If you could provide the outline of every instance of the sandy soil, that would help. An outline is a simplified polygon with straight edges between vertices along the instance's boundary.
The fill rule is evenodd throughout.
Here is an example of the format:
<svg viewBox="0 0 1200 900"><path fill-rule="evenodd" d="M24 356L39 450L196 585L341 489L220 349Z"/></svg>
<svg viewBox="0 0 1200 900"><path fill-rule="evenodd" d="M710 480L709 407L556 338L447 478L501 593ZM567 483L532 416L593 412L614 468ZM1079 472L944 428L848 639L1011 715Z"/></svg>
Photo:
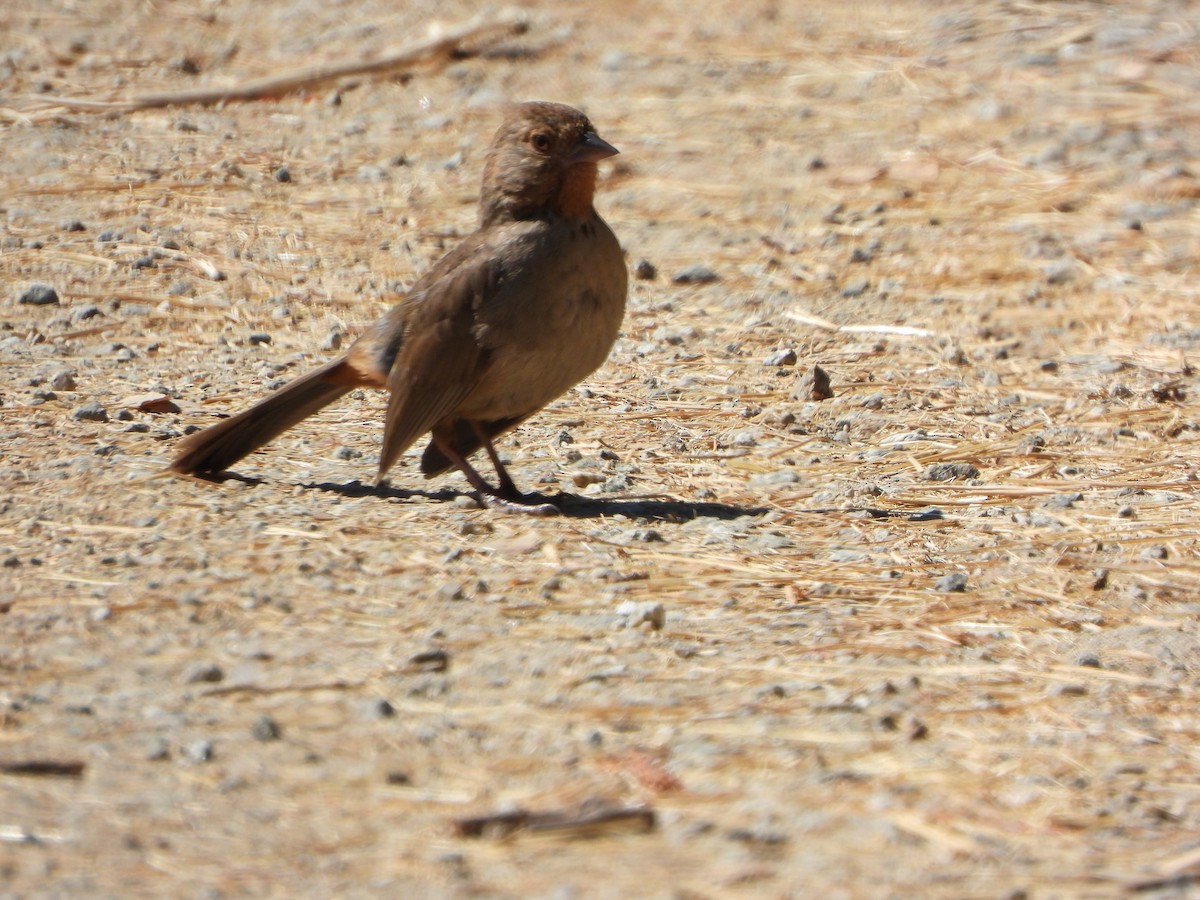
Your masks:
<svg viewBox="0 0 1200 900"><path fill-rule="evenodd" d="M1200 45L1196 4L766 2L531 4L528 32L398 77L361 76L256 102L111 111L65 104L235 84L317 63L369 59L427 36L431 4L262 0L10 0L0 11L0 373L0 891L8 896L961 897L1194 896L1200 879L1198 452ZM604 369L502 444L516 478L532 490L573 493L562 517L534 521L475 508L458 476L424 482L410 457L373 491L383 398L358 393L256 454L223 483L156 477L183 431L239 409L348 342L472 224L482 155L504 100L534 97L581 104L622 155L603 171L599 205L637 266L624 333ZM470 833L464 819L521 810L524 827ZM805 378L817 364L831 375L834 397L816 401ZM464 23L478 8L437 3L441 22Z"/></svg>

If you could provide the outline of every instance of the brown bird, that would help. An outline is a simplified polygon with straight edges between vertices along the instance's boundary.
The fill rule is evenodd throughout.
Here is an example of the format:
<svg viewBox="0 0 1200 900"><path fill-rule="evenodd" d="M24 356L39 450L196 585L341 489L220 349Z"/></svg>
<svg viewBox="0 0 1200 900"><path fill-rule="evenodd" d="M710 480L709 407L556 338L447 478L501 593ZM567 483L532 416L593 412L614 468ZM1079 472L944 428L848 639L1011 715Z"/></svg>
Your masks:
<svg viewBox="0 0 1200 900"><path fill-rule="evenodd" d="M247 410L184 439L169 469L179 473L212 474L223 470L356 387L387 388L389 396L377 484L399 456L423 434L432 433L420 464L427 479L456 466L488 506L540 513L554 512L549 504L535 503L517 490L491 442L541 409L603 364L619 332L627 293L627 272L619 242L593 206L598 161L617 154L579 110L557 103L529 102L514 106L496 133L485 161L478 229L435 264L400 302L365 332L343 356L291 382ZM482 447L495 467L498 483L491 486L466 459Z"/></svg>

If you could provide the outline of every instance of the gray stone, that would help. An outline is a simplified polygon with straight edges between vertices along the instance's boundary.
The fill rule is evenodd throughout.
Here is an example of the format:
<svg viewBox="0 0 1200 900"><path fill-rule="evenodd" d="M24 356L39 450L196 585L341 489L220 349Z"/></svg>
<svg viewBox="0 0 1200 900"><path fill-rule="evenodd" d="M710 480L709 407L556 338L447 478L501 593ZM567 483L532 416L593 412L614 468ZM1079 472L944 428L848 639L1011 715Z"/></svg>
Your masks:
<svg viewBox="0 0 1200 900"><path fill-rule="evenodd" d="M54 288L45 284L33 284L21 294L18 300L19 304L39 306L48 305L61 305L59 296Z"/></svg>
<svg viewBox="0 0 1200 900"><path fill-rule="evenodd" d="M937 590L944 592L965 592L968 584L968 579L965 573L957 572L953 572L938 578L935 584Z"/></svg>
<svg viewBox="0 0 1200 900"><path fill-rule="evenodd" d="M78 421L85 421L106 422L110 420L107 411L100 403L94 401L78 408L73 411L72 416L73 420Z"/></svg>

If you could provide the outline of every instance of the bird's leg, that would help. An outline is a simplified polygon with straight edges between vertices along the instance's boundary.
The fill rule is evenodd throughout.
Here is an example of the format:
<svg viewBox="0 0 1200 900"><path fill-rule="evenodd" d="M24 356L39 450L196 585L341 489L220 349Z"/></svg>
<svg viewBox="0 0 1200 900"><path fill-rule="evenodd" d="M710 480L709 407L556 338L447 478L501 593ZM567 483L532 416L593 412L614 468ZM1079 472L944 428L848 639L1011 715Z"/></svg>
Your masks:
<svg viewBox="0 0 1200 900"><path fill-rule="evenodd" d="M518 490L500 459L486 430L477 421L472 420L470 424L486 452L497 474L497 494L507 499L520 502L523 498L522 493Z"/></svg>
<svg viewBox="0 0 1200 900"><path fill-rule="evenodd" d="M484 443L500 477L500 488L490 486L449 441L442 440L435 433L433 439L440 450L464 475L473 488L478 492L481 503L491 508L506 512L540 515L554 515L559 513L558 508L548 503L529 503L517 489L500 462L490 441L484 435Z"/></svg>

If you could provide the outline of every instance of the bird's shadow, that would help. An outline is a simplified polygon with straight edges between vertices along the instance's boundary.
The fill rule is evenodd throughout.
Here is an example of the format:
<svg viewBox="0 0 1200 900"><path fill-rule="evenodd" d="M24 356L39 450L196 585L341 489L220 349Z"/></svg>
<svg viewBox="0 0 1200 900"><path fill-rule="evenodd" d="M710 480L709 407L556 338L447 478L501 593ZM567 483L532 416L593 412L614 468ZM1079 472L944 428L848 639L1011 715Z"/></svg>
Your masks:
<svg viewBox="0 0 1200 900"><path fill-rule="evenodd" d="M556 507L560 516L568 518L602 518L616 516L661 521L684 521L700 518L709 518L727 520L748 516L759 516L769 511L764 507L748 507L712 502L691 502L660 498L595 498L560 492L554 495L526 494L526 500L532 504L549 504ZM373 486L356 480L345 484L327 482L306 484L305 487L357 498L372 496L404 500L418 498L451 503L459 496L475 496L448 489L430 491L396 488L386 485Z"/></svg>
<svg viewBox="0 0 1200 900"><path fill-rule="evenodd" d="M691 502L657 498L595 498L560 492L554 495L532 493L524 496L530 504L549 504L557 508L558 514L567 518L602 518L615 516L669 522L677 522L703 518L725 520L762 515L770 511L768 507L735 505L710 502ZM463 496L475 499L475 495L449 489L430 491L395 488L387 484L371 485L354 480L343 484L328 482L302 484L306 488L325 491L353 498L375 496L386 499L408 500L418 498L447 503ZM934 507L917 510L895 510L873 507L843 507L845 508L795 509L795 513L817 515L861 514L876 519L901 519L916 523L942 521L945 517L944 511ZM218 482L235 481L252 486L267 483L262 479L226 472L216 476L206 476L205 480Z"/></svg>

